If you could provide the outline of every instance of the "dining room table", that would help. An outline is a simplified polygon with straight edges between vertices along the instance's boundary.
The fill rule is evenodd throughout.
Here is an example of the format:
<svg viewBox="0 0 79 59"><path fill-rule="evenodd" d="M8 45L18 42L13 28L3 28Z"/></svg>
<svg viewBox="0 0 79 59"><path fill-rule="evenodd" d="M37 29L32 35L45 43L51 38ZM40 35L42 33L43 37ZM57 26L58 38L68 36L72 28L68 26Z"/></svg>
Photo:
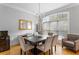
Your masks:
<svg viewBox="0 0 79 59"><path fill-rule="evenodd" d="M33 51L32 51L34 55L37 55L38 52L36 47L41 43L41 45L44 43L48 36L49 38L49 35L39 35L41 36L36 35L38 36L33 36L25 37L26 41L28 41L30 44L34 46L34 47Z"/></svg>

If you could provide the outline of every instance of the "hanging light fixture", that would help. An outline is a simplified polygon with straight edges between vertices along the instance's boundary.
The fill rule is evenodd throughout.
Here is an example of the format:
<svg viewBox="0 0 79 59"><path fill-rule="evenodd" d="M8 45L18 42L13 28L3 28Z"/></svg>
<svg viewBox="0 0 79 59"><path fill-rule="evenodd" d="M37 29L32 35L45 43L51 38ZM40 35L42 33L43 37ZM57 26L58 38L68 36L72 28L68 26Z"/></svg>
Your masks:
<svg viewBox="0 0 79 59"><path fill-rule="evenodd" d="M42 29L42 25L40 13L40 3L38 3L38 33L41 33Z"/></svg>
<svg viewBox="0 0 79 59"><path fill-rule="evenodd" d="M39 21L40 19L40 3L38 3L39 10L38 13Z"/></svg>

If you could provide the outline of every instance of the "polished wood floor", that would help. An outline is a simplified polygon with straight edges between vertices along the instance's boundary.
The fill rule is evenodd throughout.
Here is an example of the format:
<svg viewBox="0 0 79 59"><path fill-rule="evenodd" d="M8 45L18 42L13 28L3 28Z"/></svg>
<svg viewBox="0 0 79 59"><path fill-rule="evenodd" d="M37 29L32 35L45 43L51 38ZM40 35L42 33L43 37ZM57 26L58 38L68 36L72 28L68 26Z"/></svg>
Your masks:
<svg viewBox="0 0 79 59"><path fill-rule="evenodd" d="M53 55L79 55L79 51L78 51L75 53L74 51L64 48L62 49L61 45L57 45L56 48L56 53L53 49ZM13 46L10 48L11 49L3 52L0 52L0 55L20 55L20 46L18 45L14 46ZM44 53L47 55L48 55L48 52ZM43 55L43 53L38 54L41 55ZM31 53L28 52L29 56ZM53 46L53 48L54 48L54 47Z"/></svg>

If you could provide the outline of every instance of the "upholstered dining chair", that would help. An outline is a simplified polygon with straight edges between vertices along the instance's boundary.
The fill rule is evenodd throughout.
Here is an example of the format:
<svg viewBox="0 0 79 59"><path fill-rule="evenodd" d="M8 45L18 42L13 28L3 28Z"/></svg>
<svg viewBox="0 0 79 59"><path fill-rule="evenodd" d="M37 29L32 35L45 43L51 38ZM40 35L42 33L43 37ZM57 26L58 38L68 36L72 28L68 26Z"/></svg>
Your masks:
<svg viewBox="0 0 79 59"><path fill-rule="evenodd" d="M45 55L45 52L49 51L49 55L51 51L51 50L52 38L50 37L48 37L43 45L42 45L37 46L37 49L41 50Z"/></svg>
<svg viewBox="0 0 79 59"><path fill-rule="evenodd" d="M22 55L22 52L24 52L24 55L27 54L27 50L28 51L33 48L34 48L31 44L25 43L24 37L20 36L19 39L21 51L20 51Z"/></svg>
<svg viewBox="0 0 79 59"><path fill-rule="evenodd" d="M55 52L56 52L56 48L58 37L58 35L54 35L52 38L52 42L51 49L51 54L53 54L53 46L55 48Z"/></svg>

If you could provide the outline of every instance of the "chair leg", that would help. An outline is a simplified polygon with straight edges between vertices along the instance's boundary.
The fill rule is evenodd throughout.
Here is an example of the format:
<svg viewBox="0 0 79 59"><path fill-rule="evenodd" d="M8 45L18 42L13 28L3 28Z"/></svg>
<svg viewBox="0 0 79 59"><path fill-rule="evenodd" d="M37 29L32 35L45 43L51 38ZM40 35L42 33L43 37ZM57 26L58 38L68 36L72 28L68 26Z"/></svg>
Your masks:
<svg viewBox="0 0 79 59"><path fill-rule="evenodd" d="M63 49L63 44L62 47Z"/></svg>
<svg viewBox="0 0 79 59"><path fill-rule="evenodd" d="M29 50L29 54L32 54L31 51L32 50Z"/></svg>
<svg viewBox="0 0 79 59"><path fill-rule="evenodd" d="M74 52L76 53L78 51L75 50Z"/></svg>
<svg viewBox="0 0 79 59"><path fill-rule="evenodd" d="M53 54L53 47L51 47L51 54Z"/></svg>
<svg viewBox="0 0 79 59"><path fill-rule="evenodd" d="M26 52L24 52L24 55L26 55Z"/></svg>
<svg viewBox="0 0 79 59"><path fill-rule="evenodd" d="M55 53L56 51L56 44L55 46Z"/></svg>
<svg viewBox="0 0 79 59"><path fill-rule="evenodd" d="M20 49L20 53L22 56L22 49Z"/></svg>
<svg viewBox="0 0 79 59"><path fill-rule="evenodd" d="M45 56L45 52L43 52L44 54Z"/></svg>
<svg viewBox="0 0 79 59"><path fill-rule="evenodd" d="M49 56L51 53L50 52L51 50L49 48Z"/></svg>

